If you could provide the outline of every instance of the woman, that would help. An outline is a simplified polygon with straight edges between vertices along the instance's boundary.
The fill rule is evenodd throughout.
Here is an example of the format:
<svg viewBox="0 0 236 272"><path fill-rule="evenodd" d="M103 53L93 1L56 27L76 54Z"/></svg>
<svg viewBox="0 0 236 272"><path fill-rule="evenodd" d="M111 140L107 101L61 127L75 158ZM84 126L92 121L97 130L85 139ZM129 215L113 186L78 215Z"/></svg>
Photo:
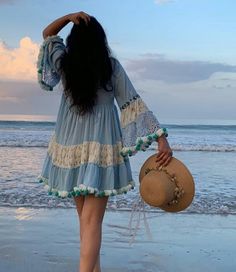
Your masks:
<svg viewBox="0 0 236 272"><path fill-rule="evenodd" d="M135 183L132 178L129 157L135 154L140 150L145 150L154 141L158 142L157 164L166 166L172 157L172 151L166 138L168 135L166 129L160 128L159 122L136 91L119 61L111 55L104 30L97 20L83 11L66 15L54 21L44 29L43 34L44 41L40 48L38 60L38 77L40 86L46 90L52 90L61 80L63 88L60 105L57 117L55 130L50 140L47 154L44 163L41 175L37 179L44 184L50 194L63 198L72 196L76 204L80 225L80 261L79 266L80 272L100 272L100 252L102 233L102 223L109 196L125 193L134 188ZM62 38L56 34L70 22L74 23L70 33L67 37L65 46ZM121 112L120 120L117 109L114 103L115 98Z"/></svg>

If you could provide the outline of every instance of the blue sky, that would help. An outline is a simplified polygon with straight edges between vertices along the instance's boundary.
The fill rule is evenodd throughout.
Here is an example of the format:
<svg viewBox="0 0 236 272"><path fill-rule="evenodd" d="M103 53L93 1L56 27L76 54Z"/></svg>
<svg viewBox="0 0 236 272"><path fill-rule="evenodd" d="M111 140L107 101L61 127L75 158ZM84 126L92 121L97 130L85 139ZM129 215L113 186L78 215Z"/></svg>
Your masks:
<svg viewBox="0 0 236 272"><path fill-rule="evenodd" d="M89 0L77 1L59 0L55 1L45 0L38 1L20 0L0 0L0 38L3 48L0 52L0 62L2 54L8 54L8 60L18 56L14 53L14 49L21 47L20 41L28 36L22 43L24 48L34 49L32 54L37 55L37 48L42 42L41 32L50 22L63 15L82 10L96 17L103 26L106 32L110 46L125 68L134 85L160 120L180 118L209 119L236 119L236 108L233 103L236 99L236 56L235 52L236 44L236 22L235 18L236 2L232 0L219 1L215 0L174 0L170 1L138 0L101 0L95 1ZM0 71L0 102L0 114L56 114L59 101L59 93L47 94L40 90L32 74L29 78L17 75L17 70L9 77L6 71ZM53 101L53 107L40 112L41 106L46 100ZM65 39L72 25L72 24L68 24L59 34ZM28 102L32 103L36 99L39 106L30 107ZM26 63L30 66L30 60ZM4 98L7 92L8 98ZM16 103L17 98L21 99ZM23 50L19 50L21 55Z"/></svg>

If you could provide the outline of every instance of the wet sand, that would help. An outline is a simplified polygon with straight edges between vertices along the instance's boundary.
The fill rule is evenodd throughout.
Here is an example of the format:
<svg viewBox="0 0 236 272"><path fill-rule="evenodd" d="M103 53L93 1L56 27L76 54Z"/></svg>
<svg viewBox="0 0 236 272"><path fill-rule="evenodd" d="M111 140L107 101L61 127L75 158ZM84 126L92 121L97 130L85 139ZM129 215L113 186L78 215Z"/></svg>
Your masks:
<svg viewBox="0 0 236 272"><path fill-rule="evenodd" d="M143 221L133 244L129 244L131 237L128 230L128 225L130 217L130 212L122 211L107 211L104 218L103 229L103 238L101 250L101 264L103 272L116 272L120 271L129 272L179 272L198 272L202 271L213 272L231 272L236 271L236 215L222 215L171 213L147 213L148 221L152 235L152 239L146 234ZM76 209L16 208L0 207L0 272L50 272L54 271L63 272L77 272L79 253L79 224Z"/></svg>

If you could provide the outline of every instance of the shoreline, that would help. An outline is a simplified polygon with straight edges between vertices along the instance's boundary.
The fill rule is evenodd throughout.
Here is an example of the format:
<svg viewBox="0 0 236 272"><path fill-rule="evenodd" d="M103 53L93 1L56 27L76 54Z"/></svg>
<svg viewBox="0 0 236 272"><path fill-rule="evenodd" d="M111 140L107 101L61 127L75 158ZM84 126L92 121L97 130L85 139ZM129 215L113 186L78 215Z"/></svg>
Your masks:
<svg viewBox="0 0 236 272"><path fill-rule="evenodd" d="M170 272L174 271L193 272L207 271L212 272L230 272L236 269L236 261L234 257L236 252L236 216L227 214L214 215L210 214L168 213L152 213L147 214L148 222L152 235L152 240L147 234L142 220L141 227L138 231L133 244L129 244L131 237L128 231L130 212L124 211L115 211L107 210L104 217L103 226L103 236L101 248L101 266L103 272L113 271L138 272L144 271L149 272ZM77 211L73 209L10 207L0 207L0 271L19 272L33 271L37 272L66 271L77 272L79 253L79 225Z"/></svg>
<svg viewBox="0 0 236 272"><path fill-rule="evenodd" d="M5 208L14 209L24 208L27 209L33 209L37 210L44 209L52 210L59 209L65 210L70 209L68 210L73 210L77 207L75 205L73 206L38 206L34 206L26 204L26 205L19 204L19 206L8 204L4 205L2 202L0 205L0 210ZM220 211L215 212L191 211L192 210L188 211L184 210L186 211L181 211L181 214L188 215L217 215L222 216L235 215L236 217L236 211L231 212L229 211L224 211L218 212ZM130 212L133 210L130 208L117 208L107 207L106 212ZM166 212L160 209L156 208L153 209L145 209L148 215L149 214L162 214Z"/></svg>

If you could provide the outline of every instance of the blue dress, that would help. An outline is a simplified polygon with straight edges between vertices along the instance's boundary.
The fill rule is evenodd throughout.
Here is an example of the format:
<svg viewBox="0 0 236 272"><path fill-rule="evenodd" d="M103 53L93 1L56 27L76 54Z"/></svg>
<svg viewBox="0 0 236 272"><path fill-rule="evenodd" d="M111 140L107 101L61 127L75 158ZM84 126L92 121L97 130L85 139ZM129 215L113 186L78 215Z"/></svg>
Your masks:
<svg viewBox="0 0 236 272"><path fill-rule="evenodd" d="M126 193L135 187L135 182L133 179L130 164L129 157L134 155L140 150L145 151L157 138L163 134L168 135L166 128L161 128L157 119L136 91L119 61L115 58L111 58L112 61L113 73L111 81L113 86L113 92L108 92L103 89L98 89L98 99L94 109L94 113L88 113L84 116L80 116L73 107L69 110L70 100L66 100L63 91L62 93L55 128L51 136L41 173L37 176L37 181L43 183L49 195L54 195L62 198L82 195L93 194L97 197L110 196ZM50 91L58 84L61 78L60 71L60 60L66 49L63 39L58 35L54 35L47 37L41 45L37 63L38 73L38 82L43 90ZM120 109L120 117L117 106L113 103L115 99Z"/></svg>

